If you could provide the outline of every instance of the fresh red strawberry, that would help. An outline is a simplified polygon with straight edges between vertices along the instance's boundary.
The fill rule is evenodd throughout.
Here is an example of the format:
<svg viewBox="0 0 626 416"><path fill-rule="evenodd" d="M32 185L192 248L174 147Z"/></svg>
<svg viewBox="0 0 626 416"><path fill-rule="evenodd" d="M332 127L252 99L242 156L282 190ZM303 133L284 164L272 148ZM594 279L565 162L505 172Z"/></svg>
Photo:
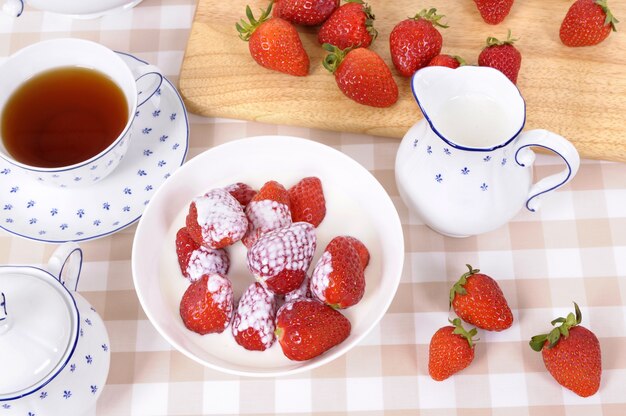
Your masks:
<svg viewBox="0 0 626 416"><path fill-rule="evenodd" d="M575 302L575 314L569 313L566 318L560 317L551 322L553 326L559 324L547 334L538 335L531 338L530 345L533 350L541 351L546 368L559 384L580 396L587 397L596 393L600 385L602 369L600 344L596 336L588 329L580 325L583 317L578 306Z"/></svg>
<svg viewBox="0 0 626 416"><path fill-rule="evenodd" d="M401 75L406 77L410 77L418 70L425 66L436 56L441 52L443 39L437 27L447 28L447 26L438 21L444 16L436 14L436 9L432 8L429 10L424 9L412 18L405 19L396 25L391 32L389 40L390 44L390 51L393 64Z"/></svg>
<svg viewBox="0 0 626 416"><path fill-rule="evenodd" d="M465 321L482 329L493 331L501 331L510 327L513 322L513 316L501 289L496 281L487 275L479 273L480 270L474 269L469 265L467 265L469 271L463 274L450 290L450 303L457 315Z"/></svg>
<svg viewBox="0 0 626 416"><path fill-rule="evenodd" d="M252 58L260 65L269 69L296 76L307 76L309 69L310 61L295 27L287 21L278 17L269 17L272 7L272 1L262 13L261 17L256 21L249 6L245 7L249 23L242 20L235 25L241 39L249 42L249 48Z"/></svg>
<svg viewBox="0 0 626 416"><path fill-rule="evenodd" d="M394 104L398 99L398 88L389 68L381 57L371 50L362 48L347 50L341 50L329 44L324 44L324 48L329 52L324 61L325 68L335 75L335 81L344 95L358 103L375 107L388 107Z"/></svg>
<svg viewBox="0 0 626 416"><path fill-rule="evenodd" d="M321 301L336 309L348 308L359 302L365 293L365 278L359 255L352 243L348 238L341 236L332 239L318 261L311 277L311 291Z"/></svg>
<svg viewBox="0 0 626 416"><path fill-rule="evenodd" d="M569 9L561 25L559 35L563 44L570 47L589 46L598 44L608 37L611 31L616 31L616 24L618 21L612 14L607 5L607 0L576 0Z"/></svg>
<svg viewBox="0 0 626 416"><path fill-rule="evenodd" d="M247 206L245 211L248 219L248 229L242 241L246 247L250 248L258 238L262 234L272 230L289 226L292 222L291 207L290 199L288 191L279 183L275 181L269 181L263 185L259 192L255 195Z"/></svg>
<svg viewBox="0 0 626 416"><path fill-rule="evenodd" d="M183 296L180 303L180 315L185 326L190 330L202 335L210 333L221 333L227 328L231 320L233 308L233 292L231 282L226 278L218 274L208 274L203 276L188 287Z"/></svg>
<svg viewBox="0 0 626 416"><path fill-rule="evenodd" d="M233 319L232 328L232 333L237 343L246 349L257 351L263 351L270 347L275 342L275 336L274 332L275 328L276 304L274 295L266 290L260 283L256 282L249 286L242 296L239 302Z"/></svg>
<svg viewBox="0 0 626 416"><path fill-rule="evenodd" d="M293 222L297 222L304 221L309 223L316 227L321 223L325 216L326 212L326 205L321 181L316 177L305 177L289 189L289 199L291 203L291 214Z"/></svg>
<svg viewBox="0 0 626 416"><path fill-rule="evenodd" d="M429 347L429 363L428 368L431 378L437 381L441 381L462 370L469 366L474 358L474 343L472 338L478 331L474 328L468 332L463 328L460 318L455 318L451 323L455 326L445 326L436 331L431 339Z"/></svg>
<svg viewBox="0 0 626 416"><path fill-rule="evenodd" d="M310 277L306 276L299 288L286 294L284 298L285 302L289 302L297 299L304 298L309 299L313 298L310 288Z"/></svg>
<svg viewBox="0 0 626 416"><path fill-rule="evenodd" d="M367 48L378 35L377 31L373 26L375 17L372 13L370 6L362 0L346 0L346 3L336 9L321 27L318 33L318 42L321 44L330 44L335 46L340 49L355 48Z"/></svg>
<svg viewBox="0 0 626 416"><path fill-rule="evenodd" d="M475 3L482 18L486 23L494 25L502 22L509 13L515 0L474 0Z"/></svg>
<svg viewBox="0 0 626 416"><path fill-rule="evenodd" d="M296 24L313 26L323 24L339 5L339 0L276 0L274 8L273 16L278 17Z"/></svg>
<svg viewBox="0 0 626 416"><path fill-rule="evenodd" d="M202 196L194 198L190 205L186 221L187 230L192 239L199 244L211 249L223 248L233 244L241 239L246 233L248 226L248 221L242 207L236 199L223 189L214 189Z"/></svg>
<svg viewBox="0 0 626 416"><path fill-rule="evenodd" d="M285 356L291 360L302 361L316 357L342 342L349 336L351 329L350 321L339 312L315 300L309 299L299 299L285 304L277 312L276 331L277 338Z"/></svg>
<svg viewBox="0 0 626 416"><path fill-rule="evenodd" d="M296 289L302 284L313 257L316 247L316 236L312 225L304 222L298 222L288 227L274 230L261 235L247 253L247 260L248 268L258 281L265 285L269 290L276 294L285 294Z"/></svg>
<svg viewBox="0 0 626 416"><path fill-rule="evenodd" d="M359 255L361 267L364 271L368 265L370 260L370 255L369 251L365 245L359 240L355 238L350 236L344 237L351 243Z"/></svg>
<svg viewBox="0 0 626 416"><path fill-rule="evenodd" d="M217 273L223 275L228 273L230 263L226 251L222 249L208 249L200 245L193 240L187 231L186 227L182 227L176 234L176 248L179 264L182 274L192 282L197 280L203 275Z"/></svg>
<svg viewBox="0 0 626 416"><path fill-rule="evenodd" d="M448 67L454 69L466 64L462 58L458 56L453 56L445 54L439 54L434 57L426 66L443 66Z"/></svg>
<svg viewBox="0 0 626 416"><path fill-rule="evenodd" d="M487 46L479 53L478 62L479 66L485 66L494 68L500 71L510 79L515 85L521 65L522 58L521 54L514 45L515 39L511 38L511 33L509 30L507 40L501 41L493 37L487 37Z"/></svg>
<svg viewBox="0 0 626 416"><path fill-rule="evenodd" d="M257 191L252 188L248 185L244 183L239 182L230 185L224 188L228 192L245 208L255 195L256 195Z"/></svg>

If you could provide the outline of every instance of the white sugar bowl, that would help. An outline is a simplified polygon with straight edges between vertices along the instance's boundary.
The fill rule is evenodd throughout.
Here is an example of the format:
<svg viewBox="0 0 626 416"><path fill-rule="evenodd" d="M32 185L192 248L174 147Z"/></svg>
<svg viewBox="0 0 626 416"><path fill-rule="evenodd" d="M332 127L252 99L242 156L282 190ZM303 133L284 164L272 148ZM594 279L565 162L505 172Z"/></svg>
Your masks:
<svg viewBox="0 0 626 416"><path fill-rule="evenodd" d="M110 361L109 338L103 322L95 310L76 290L82 263L82 250L74 243L65 243L56 250L50 259L46 270L30 266L0 266L0 415L7 416L81 415L93 408L106 382Z"/></svg>

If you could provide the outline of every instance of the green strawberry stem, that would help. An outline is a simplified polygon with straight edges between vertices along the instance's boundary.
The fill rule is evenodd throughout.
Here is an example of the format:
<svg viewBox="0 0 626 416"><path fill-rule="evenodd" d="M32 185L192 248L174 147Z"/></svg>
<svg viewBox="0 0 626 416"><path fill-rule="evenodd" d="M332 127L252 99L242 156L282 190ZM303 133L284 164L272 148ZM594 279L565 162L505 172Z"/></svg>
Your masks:
<svg viewBox="0 0 626 416"><path fill-rule="evenodd" d="M442 19L446 15L438 15L435 7L430 9L423 9L417 14L413 17L409 17L410 19L417 20L422 19L430 21L435 27L448 28L449 26L440 22L441 17Z"/></svg>
<svg viewBox="0 0 626 416"><path fill-rule="evenodd" d="M553 348L559 341L561 337L569 337L569 330L582 322L582 315L578 305L574 301L575 313L569 313L566 318L561 317L554 319L550 324L554 326L557 324L561 324L553 329L547 334L536 335L532 337L529 343L530 346L533 350L538 352L542 350L545 343L547 340L549 343L548 348Z"/></svg>
<svg viewBox="0 0 626 416"><path fill-rule="evenodd" d="M457 55L453 55L453 58L458 62L460 66L464 66L467 65L467 62L461 57Z"/></svg>
<svg viewBox="0 0 626 416"><path fill-rule="evenodd" d="M456 294L463 295L467 293L464 286L467 282L467 279L472 275L481 271L478 269L473 269L471 265L467 264L469 271L463 274L459 279L453 286L450 291L449 298L449 306L451 307L453 301Z"/></svg>
<svg viewBox="0 0 626 416"><path fill-rule="evenodd" d="M457 334L464 338L468 341L470 347L473 348L474 346L474 341L473 337L477 334L477 330L478 329L474 328L469 331L465 330L460 319L458 318L453 319L455 320L449 321L456 328L453 330L453 334Z"/></svg>
<svg viewBox="0 0 626 416"><path fill-rule="evenodd" d="M362 0L345 0L346 3L354 3L363 5L362 9L366 17L365 23L366 29L372 38L372 40L376 39L378 35L378 31L373 26L375 19L375 15L372 13L371 6Z"/></svg>
<svg viewBox="0 0 626 416"><path fill-rule="evenodd" d="M239 33L239 37L244 41L248 41L250 37L259 26L268 19L272 9L273 4L273 0L271 0L266 10L261 9L262 13L258 20L254 18L252 11L249 5L246 6L246 15L248 19L248 23L243 19L240 20L240 22L235 24L236 28Z"/></svg>
<svg viewBox="0 0 626 416"><path fill-rule="evenodd" d="M617 31L616 26L619 22L614 16L609 9L607 4L607 0L595 0L595 3L601 7L606 16L604 24L605 26L610 24L612 29L612 31Z"/></svg>
<svg viewBox="0 0 626 416"><path fill-rule="evenodd" d="M519 39L515 38L511 38L511 31L509 28L508 32L507 39L503 41L501 41L494 37L488 37L486 41L487 47L505 45L512 45Z"/></svg>
<svg viewBox="0 0 626 416"><path fill-rule="evenodd" d="M321 47L330 53L324 58L323 63L324 68L330 72L334 74L337 69L347 54L352 48L347 48L343 50L331 44L325 43Z"/></svg>

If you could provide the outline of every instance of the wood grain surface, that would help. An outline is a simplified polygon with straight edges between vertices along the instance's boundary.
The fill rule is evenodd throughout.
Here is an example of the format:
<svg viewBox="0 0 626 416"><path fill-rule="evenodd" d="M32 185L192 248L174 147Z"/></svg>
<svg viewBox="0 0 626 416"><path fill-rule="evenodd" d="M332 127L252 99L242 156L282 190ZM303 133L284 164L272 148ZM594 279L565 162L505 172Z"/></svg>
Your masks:
<svg viewBox="0 0 626 416"><path fill-rule="evenodd" d="M339 131L346 131L400 138L422 115L411 94L409 80L399 76L391 64L388 41L390 32L396 23L424 8L436 7L450 27L441 30L444 40L442 52L461 56L470 64L476 64L478 55L489 35L504 39L509 28L518 39L517 46L523 57L518 83L527 105L526 129L545 128L562 135L574 143L582 157L626 162L626 1L608 0L615 17L623 21L607 40L593 47L569 48L561 44L558 35L559 26L572 1L562 0L517 0L505 22L495 26L484 23L471 0L446 0L428 1L402 0L370 0L379 36L372 47L391 67L400 90L400 100L390 108L378 109L357 104L343 96L336 86L333 77L320 65L325 53L317 42L317 28L298 27L303 43L311 59L310 75L303 77L295 77L271 71L257 65L249 55L247 43L239 40L234 24L244 16L246 4L250 4L256 15L269 3L264 0L199 0L181 71L179 87L189 111L206 116L234 118Z"/></svg>

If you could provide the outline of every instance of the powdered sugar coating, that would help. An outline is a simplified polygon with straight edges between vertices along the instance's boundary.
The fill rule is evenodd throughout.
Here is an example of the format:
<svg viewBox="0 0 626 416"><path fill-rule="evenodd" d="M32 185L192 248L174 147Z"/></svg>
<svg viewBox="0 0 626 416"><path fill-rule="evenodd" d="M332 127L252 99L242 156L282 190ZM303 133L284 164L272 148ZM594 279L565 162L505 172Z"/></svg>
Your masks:
<svg viewBox="0 0 626 416"><path fill-rule="evenodd" d="M251 247L260 235L269 231L289 226L292 222L291 213L289 207L285 204L269 199L252 201L247 205L245 212L249 222L248 230L243 241L247 247Z"/></svg>
<svg viewBox="0 0 626 416"><path fill-rule="evenodd" d="M218 273L222 275L227 275L229 268L229 259L225 250L221 249L209 249L202 246L201 247L193 251L190 256L186 271L188 277L191 282L195 281L205 274L209 274Z"/></svg>
<svg viewBox="0 0 626 416"><path fill-rule="evenodd" d="M310 288L310 279L307 275L299 288L293 291L286 294L284 299L286 303L287 302L293 301L297 299L310 299L312 296Z"/></svg>
<svg viewBox="0 0 626 416"><path fill-rule="evenodd" d="M303 222L293 224L289 227L271 231L261 236L248 252L247 257L248 267L257 280L262 282L276 275L284 270L296 270L306 272L313 257L316 247L316 237L313 225Z"/></svg>
<svg viewBox="0 0 626 416"><path fill-rule="evenodd" d="M260 283L255 282L245 291L239 303L233 320L232 333L240 344L245 341L236 338L245 331L251 329L247 335L251 337L255 334L264 349L268 348L275 342L275 336L274 332L275 328L276 304L275 296L264 288Z"/></svg>
<svg viewBox="0 0 626 416"><path fill-rule="evenodd" d="M211 295L212 300L218 308L222 310L228 318L224 323L224 329L226 329L230 323L233 312L234 304L234 296L231 282L226 278L216 273L214 274L209 274L207 282L207 290Z"/></svg>
<svg viewBox="0 0 626 416"><path fill-rule="evenodd" d="M210 248L217 248L215 244L220 242L225 239L229 238L234 242L239 240L245 235L248 226L248 222L242 207L235 198L223 189L213 189L204 195L193 199L197 212L197 222L201 229L203 240L206 246Z"/></svg>
<svg viewBox="0 0 626 416"><path fill-rule="evenodd" d="M326 301L325 291L328 287L330 283L330 275L333 271L332 262L332 254L328 251L324 251L315 267L311 277L310 288L312 293L320 300L324 302Z"/></svg>

